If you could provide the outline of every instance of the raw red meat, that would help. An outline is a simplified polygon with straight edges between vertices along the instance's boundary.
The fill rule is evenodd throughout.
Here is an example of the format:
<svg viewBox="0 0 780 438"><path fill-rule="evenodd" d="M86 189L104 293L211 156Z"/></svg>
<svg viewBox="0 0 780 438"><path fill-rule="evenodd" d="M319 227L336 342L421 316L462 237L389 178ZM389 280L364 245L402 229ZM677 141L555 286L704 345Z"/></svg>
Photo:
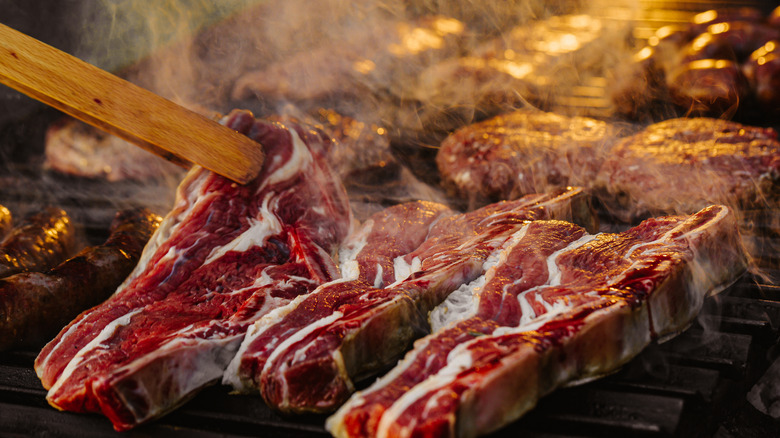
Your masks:
<svg viewBox="0 0 780 438"><path fill-rule="evenodd" d="M109 300L78 317L41 351L34 366L44 386L49 389L47 400L59 409L81 412L101 412L111 420L117 430L125 430L170 411L201 388L219 378L238 347L247 327L262 315L323 283L339 276L332 258L352 222L347 197L339 181L333 177L322 155L326 138L315 131L257 120L246 112L233 112L223 123L263 144L266 154L264 167L257 179L243 187L198 167L192 170L179 187L177 202L147 246L136 269Z"/></svg>
<svg viewBox="0 0 780 438"><path fill-rule="evenodd" d="M406 349L413 339L427 331L425 315L455 289L481 275L492 257L527 220L582 217L572 212L580 210L583 194L580 188L552 195L530 195L519 200L493 204L472 212L442 218L435 222L424 241L415 250L394 259L396 282L382 289L360 280L335 282L321 286L317 290L258 321L250 330L223 381L245 392L260 392L268 404L282 411L302 412L309 411L324 412L336 408L354 389L353 382L389 366Z"/></svg>
<svg viewBox="0 0 780 438"><path fill-rule="evenodd" d="M409 253L418 247L426 238L431 227L440 219L455 214L448 207L434 202L416 201L393 206L372 215L361 227L359 231L350 235L341 247L339 260L343 277L349 279L361 279L379 289L396 281L394 259Z"/></svg>
<svg viewBox="0 0 780 438"><path fill-rule="evenodd" d="M392 371L364 391L356 393L328 422L328 428L335 436L473 436L493 431L521 416L535 405L538 398L564 383L600 375L614 370L644 348L651 340L682 330L700 310L704 297L721 290L737 279L747 266L733 214L727 207L712 206L690 217L668 217L649 220L623 233L590 235L572 224L557 222L534 222L518 232L499 262L469 294L471 312L453 315L437 332L416 342L415 347Z"/></svg>

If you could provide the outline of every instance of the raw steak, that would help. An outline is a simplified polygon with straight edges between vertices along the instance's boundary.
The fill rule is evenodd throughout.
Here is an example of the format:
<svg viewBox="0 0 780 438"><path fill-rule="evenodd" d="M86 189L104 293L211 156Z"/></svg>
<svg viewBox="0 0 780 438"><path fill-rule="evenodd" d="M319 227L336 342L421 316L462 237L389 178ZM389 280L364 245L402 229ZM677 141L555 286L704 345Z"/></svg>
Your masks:
<svg viewBox="0 0 780 438"><path fill-rule="evenodd" d="M579 185L587 187L595 176L606 154L621 131L607 123L584 117L570 117L534 110L517 110L482 122L466 126L454 132L442 142L436 160L444 185L458 196L469 199L470 205L480 205L490 201L513 199L528 193L542 193L552 189L569 185Z"/></svg>
<svg viewBox="0 0 780 438"><path fill-rule="evenodd" d="M269 405L282 411L301 412L325 412L335 409L354 389L353 382L370 375L392 364L414 339L427 331L424 315L455 289L482 274L491 258L507 241L512 234L529 220L581 217L583 194L580 188L551 195L529 195L519 200L493 204L472 212L442 218L435 222L424 242L411 252L396 257L393 264L396 282L382 289L361 280L339 281L321 286L311 294L298 300L258 321L250 330L223 381L244 392L259 391ZM365 249L370 252L373 247L366 245Z"/></svg>
<svg viewBox="0 0 780 438"><path fill-rule="evenodd" d="M769 128L753 127L725 120L705 118L677 118L654 124L618 143L604 163L594 185L599 189L601 201L619 218L627 220L658 212L689 214L710 204L717 203L731 206L760 208L775 205L780 195L780 145L775 131Z"/></svg>
<svg viewBox="0 0 780 438"><path fill-rule="evenodd" d="M395 282L396 277L394 263L394 259L409 253L418 247L426 238L431 227L441 218L455 214L448 207L434 202L416 201L393 206L376 213L364 223L358 231L350 235L341 246L339 260L343 279L358 279L371 283L373 287L380 288Z"/></svg>
<svg viewBox="0 0 780 438"><path fill-rule="evenodd" d="M560 222L534 222L519 230L494 267L465 294L467 313L457 311L456 299L445 303L449 310L439 331L416 342L415 347L392 371L364 391L356 393L326 424L335 436L473 436L493 431L523 415L536 404L538 398L565 383L609 373L634 356L652 340L684 329L698 312L706 295L718 292L736 280L746 268L746 258L742 250L734 216L726 206L711 206L689 217L667 217L649 220L623 233L590 235L573 225Z"/></svg>
<svg viewBox="0 0 780 438"><path fill-rule="evenodd" d="M247 327L262 315L323 283L338 277L337 268L332 258L352 222L347 199L340 182L333 177L321 154L327 139L316 132L255 119L248 112L233 112L223 123L263 144L266 154L264 167L257 179L243 187L201 168L194 168L179 186L177 203L145 248L138 266L110 299L77 318L41 351L34 366L44 386L49 389L47 400L59 409L81 412L101 412L111 420L117 430L124 430L170 411L202 387L219 378L241 342Z"/></svg>

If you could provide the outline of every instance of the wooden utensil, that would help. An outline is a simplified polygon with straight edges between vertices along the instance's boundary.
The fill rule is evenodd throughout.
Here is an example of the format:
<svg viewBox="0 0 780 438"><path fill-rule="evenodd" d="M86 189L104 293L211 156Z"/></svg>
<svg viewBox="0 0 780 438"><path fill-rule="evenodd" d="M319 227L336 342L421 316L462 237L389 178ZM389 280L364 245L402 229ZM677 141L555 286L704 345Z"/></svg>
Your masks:
<svg viewBox="0 0 780 438"><path fill-rule="evenodd" d="M197 164L239 183L245 184L257 175L263 163L264 155L260 144L200 114L193 112L155 94L4 25L0 24L0 82L96 127L133 143L180 165Z"/></svg>

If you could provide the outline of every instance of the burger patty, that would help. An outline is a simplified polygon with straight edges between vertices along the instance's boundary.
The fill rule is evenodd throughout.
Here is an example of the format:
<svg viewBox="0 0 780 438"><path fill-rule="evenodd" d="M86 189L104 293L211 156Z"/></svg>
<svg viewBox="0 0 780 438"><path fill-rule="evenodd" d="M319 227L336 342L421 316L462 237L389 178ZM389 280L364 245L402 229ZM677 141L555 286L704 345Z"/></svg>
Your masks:
<svg viewBox="0 0 780 438"><path fill-rule="evenodd" d="M453 194L467 200L471 206L502 199L513 199L530 192L544 192L556 187L575 185L585 187L618 219L629 222L656 214L691 214L711 204L724 204L734 207L763 208L776 206L780 196L780 143L775 130L711 118L678 118L652 124L628 136L621 137L628 130L602 121L580 117L569 117L537 111L520 110L459 129L443 141L436 158L444 186Z"/></svg>
<svg viewBox="0 0 780 438"><path fill-rule="evenodd" d="M503 199L513 199L529 193L543 193L555 188L570 185L590 186L606 153L621 134L621 129L608 123L585 117L569 117L541 111L522 109L461 128L442 141L436 160L444 184L452 195L468 199L470 207Z"/></svg>
<svg viewBox="0 0 780 438"><path fill-rule="evenodd" d="M713 203L745 207L764 207L776 204L780 193L780 144L777 140L777 134L773 129L748 126L724 120L707 118L677 118L654 124L616 144L603 163L594 183L603 204L624 220L659 212L691 212Z"/></svg>

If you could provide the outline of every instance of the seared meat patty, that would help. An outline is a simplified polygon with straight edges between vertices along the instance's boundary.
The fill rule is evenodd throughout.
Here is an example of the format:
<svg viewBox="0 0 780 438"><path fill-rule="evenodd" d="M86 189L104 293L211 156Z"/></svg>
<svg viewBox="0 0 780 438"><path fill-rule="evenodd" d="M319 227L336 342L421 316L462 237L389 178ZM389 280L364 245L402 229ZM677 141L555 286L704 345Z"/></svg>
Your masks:
<svg viewBox="0 0 780 438"><path fill-rule="evenodd" d="M466 126L456 131L443 141L436 160L444 184L452 194L469 200L470 207L502 199L513 199L529 193L543 193L555 188L570 185L590 186L607 152L621 133L621 129L608 123L585 117L571 117L540 111L523 109L495 117L482 122Z"/></svg>
<svg viewBox="0 0 780 438"><path fill-rule="evenodd" d="M707 118L677 118L651 125L632 136L625 138L616 145L603 164L595 182L602 202L621 218L626 220L657 212L692 212L712 203L762 208L776 203L780 194L780 144L777 140L777 133L772 129L748 126L724 120Z"/></svg>

